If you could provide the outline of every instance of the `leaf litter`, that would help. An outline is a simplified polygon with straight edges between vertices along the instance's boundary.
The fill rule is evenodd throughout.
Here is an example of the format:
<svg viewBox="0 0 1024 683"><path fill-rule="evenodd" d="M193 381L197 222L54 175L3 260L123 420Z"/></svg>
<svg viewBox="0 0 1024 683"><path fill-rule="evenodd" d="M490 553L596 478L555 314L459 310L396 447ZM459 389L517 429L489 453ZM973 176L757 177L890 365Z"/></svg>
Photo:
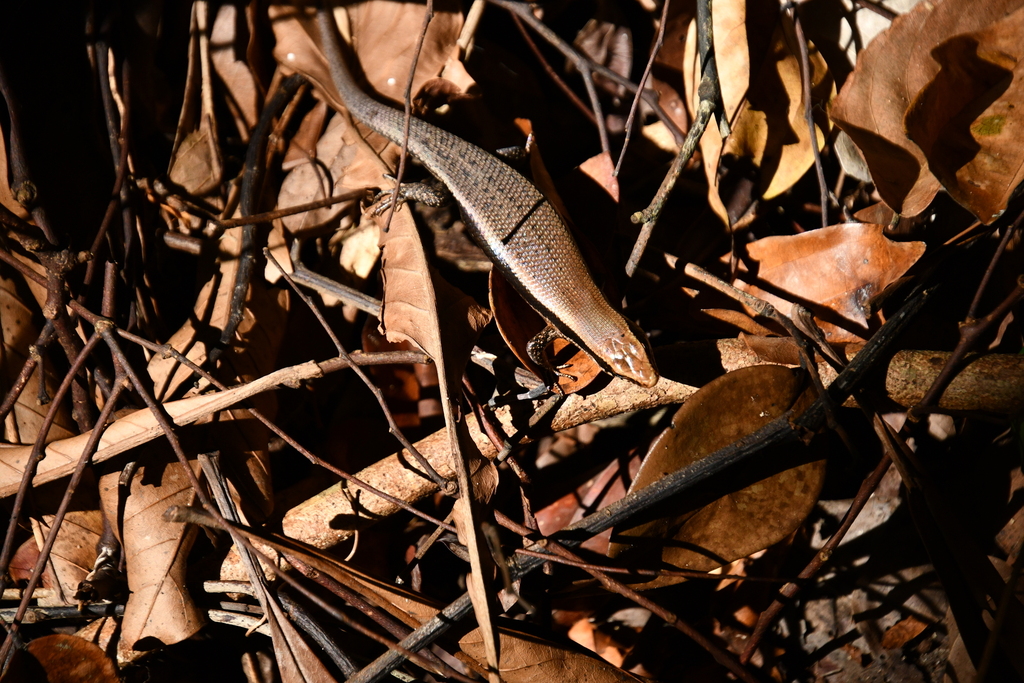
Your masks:
<svg viewBox="0 0 1024 683"><path fill-rule="evenodd" d="M412 112L492 151L535 135L527 158L512 161L565 213L601 287L653 339L663 380L649 390L609 376L571 344L551 348L562 396L516 399L546 378L524 349L543 322L499 277L477 266L457 210L398 206L389 226L354 198L325 206L331 197L388 188L401 151L350 118L332 82L311 7L298 4L152 7L128 27L91 8L89 27L104 26L103 40L77 55L98 86L81 102L110 158L75 172L116 182L103 224L70 225L47 184L34 186L40 126L19 114L35 65L0 61L15 78L4 84L0 321L5 420L0 489L13 518L2 556L14 623L76 612L81 636L57 644L42 625L5 645L13 677L30 664L60 676L55 648L91 657L99 677L153 675L159 667L189 681L239 678L256 650L286 681L339 680L404 650L407 635L435 624L438 610L469 589L476 611L402 669L413 680L758 680L949 680L1021 678L1019 603L1006 587L1020 574L1018 417L1024 410L1019 313L1021 178L1020 2L921 2L864 45L841 37L820 6L782 9L773 1L716 0L711 15L728 138L712 122L659 219L638 271L626 279L623 267L637 233L627 216L646 203L695 115L700 77L694 2L674 3L621 173L613 174L635 77L642 71L661 11L547 7L535 16L559 32L561 43L528 27L534 51L495 2L480 23L447 6L431 20L410 89ZM931 304L875 365L853 401L826 406L825 426L591 537L575 539L579 560L559 561L540 537L589 520L755 432L798 422L844 364L873 342L916 287L940 282ZM342 34L354 46L363 88L400 107L424 15L421 5L372 0L334 10ZM472 475L472 492L444 496L409 450L401 450L378 406L277 268L261 260L263 246L323 304L324 322L360 363L392 363L395 371L370 372L408 442L445 478ZM194 490L198 455L213 453L223 468L226 488L260 557L247 574L225 530L167 519L164 511L204 506L210 481ZM574 47L600 65L591 99L578 71L544 51ZM259 120L287 75L307 78L258 140ZM108 607L79 591L82 580L103 573L120 585ZM859 30L889 22L885 8L859 2L844 18ZM272 643L232 625L270 608ZM236 223L243 200L257 214L320 201L317 208ZM103 316L120 332L75 362ZM704 266L725 280L713 289L682 274L688 261ZM231 672L222 676L187 653L212 647ZM520 576L515 570L534 552L548 553L544 571ZM130 368L146 389L110 398ZM69 481L78 489L59 530L52 527ZM253 601L250 571L264 572L272 590ZM847 174L839 159L861 154L868 173ZM164 445L171 421L187 465ZM83 39L71 16L44 18ZM108 426L93 425L108 400L117 400ZM265 277L238 280L248 257ZM241 321L230 344L219 333L236 314ZM813 39L804 64L797 25ZM926 385L946 379L950 387L929 399ZM374 326L400 347L372 342ZM403 183L425 175L413 162ZM22 589L42 585L31 606Z"/></svg>

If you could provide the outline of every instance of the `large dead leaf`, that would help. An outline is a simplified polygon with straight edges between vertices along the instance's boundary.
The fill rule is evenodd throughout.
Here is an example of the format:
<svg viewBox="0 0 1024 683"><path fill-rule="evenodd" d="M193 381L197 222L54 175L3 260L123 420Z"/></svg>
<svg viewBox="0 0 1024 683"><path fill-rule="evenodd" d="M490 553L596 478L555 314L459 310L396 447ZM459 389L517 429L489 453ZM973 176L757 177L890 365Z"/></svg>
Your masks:
<svg viewBox="0 0 1024 683"><path fill-rule="evenodd" d="M165 522L161 514L171 505L189 505L195 500L195 494L187 477L177 462L167 462L166 450L146 448L147 456L132 481L127 497L122 501L118 493L117 472L101 479L101 497L107 519L120 521L114 526L121 532L120 538L125 553L128 584L131 594L125 606L121 637L118 642L118 660L131 662L143 651L162 645L177 643L194 635L205 622L202 611L193 601L186 585L187 557L198 528Z"/></svg>
<svg viewBox="0 0 1024 683"><path fill-rule="evenodd" d="M331 118L326 130L316 145L314 157L301 163L288 174L282 184L278 199L279 206L285 207L306 203L348 191L382 186L384 182L383 175L389 171L389 166L382 163L379 157L365 149L365 142L353 128L348 118L335 113ZM358 200L353 200L287 217L282 220L284 227L293 234L321 226L349 211L353 205L358 206Z"/></svg>
<svg viewBox="0 0 1024 683"><path fill-rule="evenodd" d="M810 309L830 342L861 341L868 338L877 321L869 309L870 300L906 272L925 251L923 242L895 242L884 237L882 225L847 223L795 235L766 237L748 245L736 286L775 305L782 314L789 315L793 304L798 303Z"/></svg>
<svg viewBox="0 0 1024 683"><path fill-rule="evenodd" d="M724 142L716 126L709 126L700 143L709 184L709 202L722 221L728 220L718 182L724 166L742 168L751 163L759 175L757 195L771 198L789 189L813 164L812 140L806 123L799 50L792 21L786 14L779 16L777 6L772 3L731 1L712 4L716 53L726 114L733 132ZM834 82L820 53L810 45L812 99L816 125L814 145L822 149L830 127L825 107L835 94ZM690 99L695 107L700 71L696 54L696 33L691 30L687 54L687 82Z"/></svg>
<svg viewBox="0 0 1024 683"><path fill-rule="evenodd" d="M1022 8L978 31L953 37L933 49L930 56L941 66L935 77L916 97L906 114L905 125L908 137L919 146L927 160L929 168L950 195L985 223L990 223L1002 214L1013 192L1024 178L1024 147L1020 143L1024 130L1024 47L1021 41L1024 30L1024 12Z"/></svg>
<svg viewBox="0 0 1024 683"><path fill-rule="evenodd" d="M547 683L551 681L584 681L588 683L613 683L636 682L640 679L587 652L570 645L564 645L518 630L502 627L499 631L501 650L499 669L502 680L508 683ZM475 629L458 641L462 651L479 662L484 660L484 646L479 629Z"/></svg>
<svg viewBox="0 0 1024 683"><path fill-rule="evenodd" d="M930 204L940 186L920 148L908 138L904 128L904 116L916 96L939 72L941 67L933 55L934 49L954 36L979 30L1021 6L1022 0L992 0L985 2L972 2L968 0L946 0L942 2L922 2L911 11L895 19L890 29L879 35L860 55L854 72L844 85L831 111L832 120L853 139L863 153L878 191L887 204L899 213L910 216L919 214Z"/></svg>
<svg viewBox="0 0 1024 683"><path fill-rule="evenodd" d="M725 495L705 505L707 494L697 504L674 500L644 517L645 522L627 529L616 529L608 553L614 557L628 550L684 569L708 571L778 543L800 525L816 503L825 475L825 461L811 461L811 451L795 452L791 445L781 449L770 449L759 458L760 465L733 473L725 485ZM813 391L806 389L802 372L778 366L756 366L734 371L709 383L690 398L675 415L670 426L656 439L630 488L631 492L685 467L759 429L791 409L798 415L814 401ZM679 577L660 577L642 585L645 589L669 585L685 580Z"/></svg>

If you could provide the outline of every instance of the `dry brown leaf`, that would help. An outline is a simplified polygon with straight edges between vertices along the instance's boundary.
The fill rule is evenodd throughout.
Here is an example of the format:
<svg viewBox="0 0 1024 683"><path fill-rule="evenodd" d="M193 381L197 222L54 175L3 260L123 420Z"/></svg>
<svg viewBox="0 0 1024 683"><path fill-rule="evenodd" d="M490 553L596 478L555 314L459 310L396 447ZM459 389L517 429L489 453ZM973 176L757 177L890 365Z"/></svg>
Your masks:
<svg viewBox="0 0 1024 683"><path fill-rule="evenodd" d="M724 104L732 129L730 137L723 141L716 126L710 126L701 141L705 172L709 182L709 201L719 217L726 222L728 217L719 188L720 165L748 162L759 171L758 195L769 199L789 189L810 168L814 160L809 131L806 123L799 50L792 21L786 13L779 17L776 6L770 14L766 6L774 3L754 2L748 8L745 2L713 3L712 9L716 40L715 44ZM809 45L812 93L816 127L815 145L822 148L830 128L824 105L835 95L834 82L820 53ZM696 85L699 81L695 33L688 46L691 102L696 102Z"/></svg>
<svg viewBox="0 0 1024 683"><path fill-rule="evenodd" d="M953 36L976 31L1020 7L1022 0L993 0L978 3L967 0L946 0L942 2L922 2L911 11L895 19L890 29L879 35L859 56L854 72L844 85L831 110L832 120L851 137L863 153L878 191L887 204L900 214L911 216L921 213L931 202L940 186L920 148L907 137L904 127L904 116L917 94L936 77L941 67L931 54L935 48Z"/></svg>
<svg viewBox="0 0 1024 683"><path fill-rule="evenodd" d="M608 553L614 557L628 550L685 569L708 571L778 543L798 527L813 508L824 480L825 461L813 461L813 452L788 446L768 452L760 461L763 466L733 473L723 485L725 495L705 505L709 492L703 491L701 501L672 501L644 518L650 520L627 529L616 529ZM672 424L654 442L629 490L635 491L714 452L759 429L791 409L798 415L814 401L814 392L806 389L803 372L778 366L757 366L738 370L710 382L687 401L673 417ZM670 585L686 579L664 576L643 584L644 589Z"/></svg>
<svg viewBox="0 0 1024 683"><path fill-rule="evenodd" d="M1024 49L1020 39L1024 32L1024 12L1022 8L978 31L953 37L931 50L932 58L942 67L933 80L917 95L906 114L905 126L908 137L920 147L932 172L951 196L987 224L999 217L1005 209L1011 195L1024 178L1024 148L1020 144L1024 123Z"/></svg>
<svg viewBox="0 0 1024 683"><path fill-rule="evenodd" d="M861 341L869 337L877 322L868 307L870 300L907 271L925 251L924 242L894 242L885 238L882 225L847 223L795 235L766 237L746 246L746 258L741 258L741 272L735 286L770 302L784 315L790 314L792 304L799 303L811 310L829 341L834 343Z"/></svg>
<svg viewBox="0 0 1024 683"><path fill-rule="evenodd" d="M30 348L36 341L38 333L33 322L34 301L30 307L23 301L13 280L0 276L0 333L2 337L0 348L0 377L5 388L12 386L29 356ZM31 443L35 441L50 405L39 406L39 384L41 376L45 377L46 395L51 397L61 381L50 373L50 363L43 363L44 372L36 368L4 423L4 440L9 443ZM58 407L56 418L47 436L47 440L52 441L66 438L78 432L65 403Z"/></svg>
<svg viewBox="0 0 1024 683"><path fill-rule="evenodd" d="M367 149L364 141L345 116L335 113L331 118L323 135L317 143L315 158L299 164L286 177L282 183L277 205L284 207L302 204L349 191L378 187L384 184L384 174L390 172L390 167ZM295 234L322 227L359 204L358 200L351 200L327 207L283 218L282 223L290 233Z"/></svg>
<svg viewBox="0 0 1024 683"><path fill-rule="evenodd" d="M715 41L715 53L726 118L732 123L749 91L756 83L757 68L767 54L778 15L778 5L768 0L720 0L712 4L712 18ZM700 75L699 68L696 64L696 29L692 19L696 10L692 7L682 50L677 53L680 62L677 68L682 69L691 114L696 111L697 97L696 93Z"/></svg>
<svg viewBox="0 0 1024 683"><path fill-rule="evenodd" d="M144 651L163 645L177 643L194 635L205 622L202 611L192 600L186 585L187 556L197 533L197 527L164 522L163 511L173 505L190 505L196 496L179 462L169 460L165 449L146 447L137 474L132 480L129 493L123 502L118 494L117 472L101 479L100 495L107 519L120 521L115 525L125 552L128 586L131 593L125 607L121 638L118 643L118 661L132 661ZM198 474L199 466L194 464L194 471Z"/></svg>
<svg viewBox="0 0 1024 683"><path fill-rule="evenodd" d="M588 683L614 683L633 682L638 683L640 679L572 645L564 645L518 630L502 627L499 631L501 650L499 669L502 680L508 683L548 683L552 681L584 681ZM459 644L463 652L479 662L483 660L484 650L482 638L479 629L475 629L460 639Z"/></svg>
<svg viewBox="0 0 1024 683"><path fill-rule="evenodd" d="M73 635L57 634L34 638L27 646L27 651L31 658L20 663L23 668L22 681L45 681L49 683L117 683L121 680L115 663L95 644ZM15 674L3 679L12 683L19 679Z"/></svg>
<svg viewBox="0 0 1024 683"><path fill-rule="evenodd" d="M35 565L38 560L40 543L37 534L30 538L26 539L15 551L10 562L9 573L12 580L16 582L27 581L31 578ZM40 583L40 587L52 590L56 582L52 569L52 564L47 562L44 567ZM47 597L38 600L40 604L45 605L54 602L62 603L54 598Z"/></svg>

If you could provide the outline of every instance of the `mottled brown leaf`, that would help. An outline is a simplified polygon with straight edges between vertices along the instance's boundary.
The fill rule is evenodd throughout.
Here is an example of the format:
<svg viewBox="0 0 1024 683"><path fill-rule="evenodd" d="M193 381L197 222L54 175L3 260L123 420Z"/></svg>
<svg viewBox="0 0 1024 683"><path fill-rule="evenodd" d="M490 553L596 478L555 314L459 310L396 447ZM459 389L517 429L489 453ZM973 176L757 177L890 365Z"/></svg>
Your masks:
<svg viewBox="0 0 1024 683"><path fill-rule="evenodd" d="M724 494L709 503L707 489L686 501L676 500L660 507L642 523L625 529L616 529L608 553L614 557L631 549L631 557L642 556L638 561L657 559L684 569L707 571L778 543L801 524L816 502L824 479L825 461L813 459L813 451L789 445L769 450L758 459L764 466L733 472L725 486ZM674 416L672 423L654 442L629 491L637 490L714 452L759 429L792 408L797 415L814 401L814 392L806 390L802 372L778 366L757 366L738 370L712 381L689 399ZM642 585L647 588L669 585L685 580L678 577L660 577Z"/></svg>
<svg viewBox="0 0 1024 683"><path fill-rule="evenodd" d="M1024 47L1021 41L1024 30L1024 12L1022 8L978 31L953 37L933 49L930 56L941 66L934 79L917 95L906 114L905 126L908 137L919 146L927 160L929 168L950 195L985 223L990 223L1002 214L1013 192L1024 178L1024 147L1020 143L1024 130Z"/></svg>
<svg viewBox="0 0 1024 683"><path fill-rule="evenodd" d="M163 521L163 511L173 505L190 505L196 496L180 464L160 460L161 449L145 448L148 456L131 483L130 490L122 505L124 516L119 518L117 472L102 478L101 491L105 515L112 520L123 519L118 527L126 558L126 569L130 596L126 605L118 647L118 660L131 662L143 651L157 646L176 643L194 635L205 622L202 611L192 599L186 585L187 558L198 528Z"/></svg>
<svg viewBox="0 0 1024 683"><path fill-rule="evenodd" d="M48 683L118 683L120 679L116 665L98 646L76 636L60 634L44 636L33 640L28 644L27 649L32 661L25 663L27 676L26 680L41 681Z"/></svg>
<svg viewBox="0 0 1024 683"><path fill-rule="evenodd" d="M50 560L57 579L61 597L68 603L72 602L79 584L93 568L97 555L96 546L103 532L103 519L99 510L68 510L57 534L50 556ZM45 515L40 526L43 537L50 533L53 515Z"/></svg>
<svg viewBox="0 0 1024 683"><path fill-rule="evenodd" d="M1022 5L1022 0L993 0L986 2L973 2L969 0L946 0L942 2L922 2L909 12L895 19L889 29L878 36L860 55L854 72L844 85L831 110L832 120L851 137L863 153L878 191L886 203L898 213L911 216L921 213L931 202L940 186L920 148L907 137L904 126L904 116L917 94L936 77L941 68L932 51L951 37L979 30Z"/></svg>

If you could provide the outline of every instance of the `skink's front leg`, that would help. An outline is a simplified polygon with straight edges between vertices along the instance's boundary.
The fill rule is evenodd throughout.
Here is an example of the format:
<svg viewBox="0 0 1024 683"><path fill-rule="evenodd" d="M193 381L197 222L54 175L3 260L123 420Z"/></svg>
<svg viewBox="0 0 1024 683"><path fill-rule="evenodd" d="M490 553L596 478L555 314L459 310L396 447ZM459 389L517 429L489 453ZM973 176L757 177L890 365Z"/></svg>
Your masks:
<svg viewBox="0 0 1024 683"><path fill-rule="evenodd" d="M546 347L556 339L566 339L563 335L558 331L549 323L527 343L526 350L531 360L537 365L549 373L551 377L545 377L545 381L552 379L550 383L552 391L563 393L561 387L558 382L558 378L564 378L574 381L578 378L560 371L568 365L555 366L549 359L545 352Z"/></svg>
<svg viewBox="0 0 1024 683"><path fill-rule="evenodd" d="M415 201L436 208L447 206L452 203L452 195L444 184L435 180L409 183L403 182L400 187L398 195L398 203L402 204L408 201ZM373 211L373 215L381 215L390 207L393 194L391 190L382 190L376 194L372 201L376 206ZM393 176L387 175L387 179L394 180Z"/></svg>

